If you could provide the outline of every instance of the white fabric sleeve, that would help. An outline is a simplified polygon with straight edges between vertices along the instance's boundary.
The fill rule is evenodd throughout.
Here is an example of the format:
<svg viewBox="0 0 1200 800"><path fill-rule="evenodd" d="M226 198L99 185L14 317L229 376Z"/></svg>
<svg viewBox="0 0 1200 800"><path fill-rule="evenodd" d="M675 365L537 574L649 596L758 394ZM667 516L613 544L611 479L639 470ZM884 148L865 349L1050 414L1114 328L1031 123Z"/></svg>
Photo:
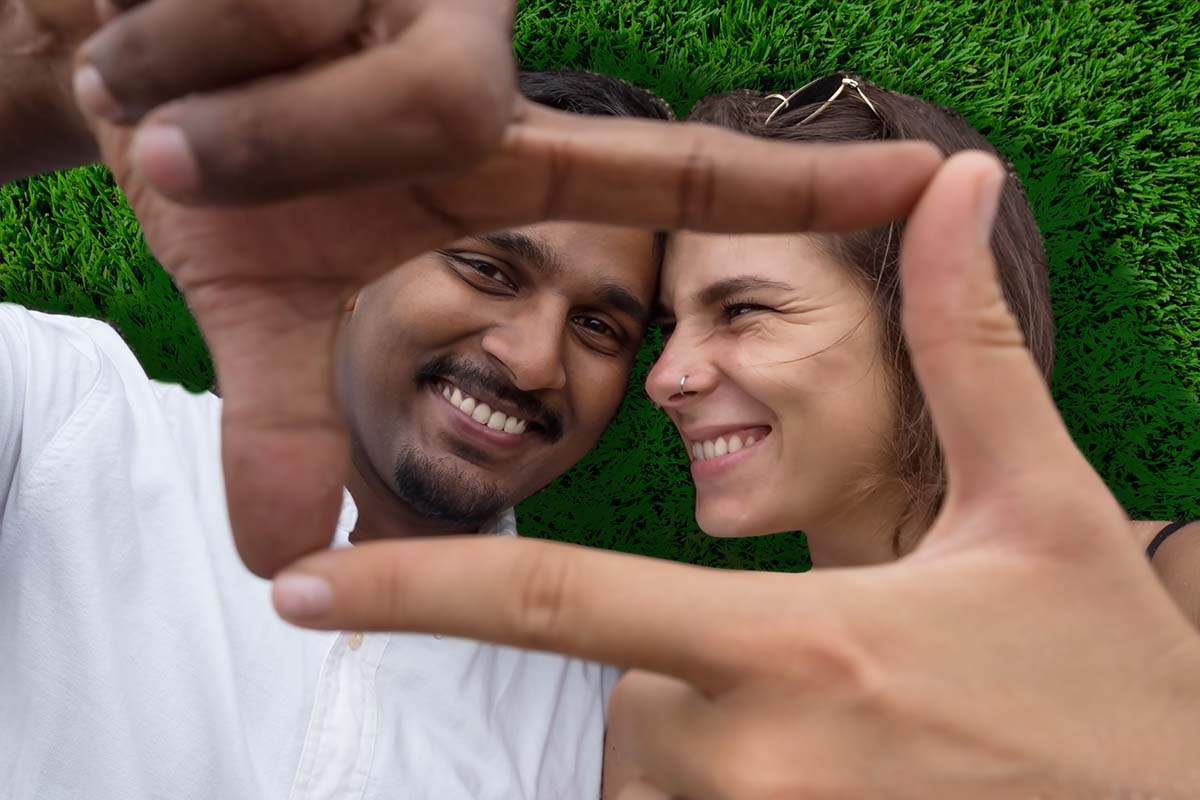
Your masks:
<svg viewBox="0 0 1200 800"><path fill-rule="evenodd" d="M16 484L23 464L31 462L83 401L97 382L100 372L100 353L85 332L88 326L73 318L36 313L13 304L0 304L0 529L10 493L20 489ZM89 321L92 326L103 326L103 323Z"/></svg>

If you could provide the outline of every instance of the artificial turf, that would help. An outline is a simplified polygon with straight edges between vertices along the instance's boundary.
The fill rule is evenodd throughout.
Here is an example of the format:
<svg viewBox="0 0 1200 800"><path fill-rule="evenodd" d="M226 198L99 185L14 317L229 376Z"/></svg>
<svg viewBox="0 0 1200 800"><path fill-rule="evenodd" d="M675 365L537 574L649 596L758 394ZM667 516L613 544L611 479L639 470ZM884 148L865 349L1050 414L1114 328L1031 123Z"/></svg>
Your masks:
<svg viewBox="0 0 1200 800"><path fill-rule="evenodd" d="M702 95L739 87L785 91L837 69L857 73L890 88L957 108L1015 162L1048 243L1059 352L1053 391L1074 439L1133 517L1147 518L1200 517L1200 271L1196 231L1200 220L1200 25L1200 1L1068 2L707 2L703 0L527 0L519 6L515 41L519 59L530 67L583 67L619 76L657 91L682 115ZM205 349L181 301L142 243L135 220L102 169L90 168L33 180L0 190L0 300L106 318L118 324L151 375L202 389L212 380ZM685 457L670 424L649 405L640 387L655 344L650 341L639 361L624 410L597 450L567 475L518 509L523 533L707 564L790 570L808 566L803 537L790 534L736 542L707 539L694 526Z"/></svg>

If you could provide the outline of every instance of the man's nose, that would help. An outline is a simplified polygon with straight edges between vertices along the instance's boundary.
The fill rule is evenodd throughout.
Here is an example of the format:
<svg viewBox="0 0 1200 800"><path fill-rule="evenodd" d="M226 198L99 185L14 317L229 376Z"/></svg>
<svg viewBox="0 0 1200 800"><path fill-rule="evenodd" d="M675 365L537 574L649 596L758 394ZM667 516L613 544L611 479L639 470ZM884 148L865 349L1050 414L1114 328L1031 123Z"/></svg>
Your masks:
<svg viewBox="0 0 1200 800"><path fill-rule="evenodd" d="M561 314L543 315L522 315L490 329L483 338L482 345L485 352L505 369L516 388L529 392L564 389L566 382L564 351L565 317Z"/></svg>

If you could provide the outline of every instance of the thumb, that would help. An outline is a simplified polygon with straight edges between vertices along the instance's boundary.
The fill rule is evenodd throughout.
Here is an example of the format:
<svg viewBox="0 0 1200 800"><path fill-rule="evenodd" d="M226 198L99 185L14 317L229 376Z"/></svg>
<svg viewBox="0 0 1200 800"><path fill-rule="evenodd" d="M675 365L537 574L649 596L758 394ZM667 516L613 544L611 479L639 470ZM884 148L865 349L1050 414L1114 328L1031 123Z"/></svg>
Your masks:
<svg viewBox="0 0 1200 800"><path fill-rule="evenodd" d="M913 365L943 449L951 498L960 503L1022 475L1033 466L1072 470L1087 469L1063 426L1041 372L1026 347L1020 326L1006 302L989 242L1006 175L995 158L980 152L964 152L949 159L933 179L909 219L901 249L904 330Z"/></svg>
<svg viewBox="0 0 1200 800"><path fill-rule="evenodd" d="M349 472L349 440L335 392L333 361L343 290L332 283L282 279L265 286L254 284L200 286L188 292L187 300L213 355L222 395L222 454L230 522L240 556L252 573L270 578L278 569L300 557L328 545L342 506L343 491Z"/></svg>

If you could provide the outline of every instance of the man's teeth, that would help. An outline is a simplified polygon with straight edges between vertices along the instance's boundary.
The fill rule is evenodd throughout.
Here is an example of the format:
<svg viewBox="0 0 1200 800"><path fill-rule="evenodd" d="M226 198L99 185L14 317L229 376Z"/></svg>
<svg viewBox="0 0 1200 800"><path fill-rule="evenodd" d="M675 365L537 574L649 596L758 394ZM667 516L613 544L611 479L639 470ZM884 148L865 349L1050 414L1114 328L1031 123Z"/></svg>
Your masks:
<svg viewBox="0 0 1200 800"><path fill-rule="evenodd" d="M700 461L707 460L736 452L755 443L756 439L752 434L743 440L739 435L733 435L728 437L718 437L717 439L693 443L691 447L691 453L693 460Z"/></svg>
<svg viewBox="0 0 1200 800"><path fill-rule="evenodd" d="M454 406L477 423L491 429L515 435L524 433L528 425L528 421L515 417L509 416L498 410L494 411L487 405L464 393L458 388L443 383L442 388L442 395Z"/></svg>

